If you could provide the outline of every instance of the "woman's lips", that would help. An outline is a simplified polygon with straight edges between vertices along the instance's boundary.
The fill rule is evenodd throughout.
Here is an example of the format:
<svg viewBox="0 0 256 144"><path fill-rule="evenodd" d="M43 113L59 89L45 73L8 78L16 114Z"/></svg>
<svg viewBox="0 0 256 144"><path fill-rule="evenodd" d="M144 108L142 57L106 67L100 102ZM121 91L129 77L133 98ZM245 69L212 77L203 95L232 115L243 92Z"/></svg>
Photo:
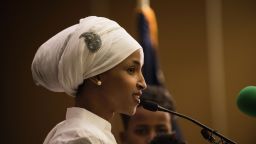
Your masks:
<svg viewBox="0 0 256 144"><path fill-rule="evenodd" d="M138 105L140 102L140 96L135 96L135 100Z"/></svg>
<svg viewBox="0 0 256 144"><path fill-rule="evenodd" d="M138 105L140 102L140 96L143 94L140 92L136 93L134 93L133 97L134 95L134 99Z"/></svg>

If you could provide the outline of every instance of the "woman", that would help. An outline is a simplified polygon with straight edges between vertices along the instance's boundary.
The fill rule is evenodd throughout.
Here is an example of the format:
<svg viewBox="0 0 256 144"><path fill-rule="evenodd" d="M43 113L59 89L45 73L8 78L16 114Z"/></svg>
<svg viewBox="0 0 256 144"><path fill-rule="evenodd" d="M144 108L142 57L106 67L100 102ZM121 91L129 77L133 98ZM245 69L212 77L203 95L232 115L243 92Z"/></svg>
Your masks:
<svg viewBox="0 0 256 144"><path fill-rule="evenodd" d="M133 115L140 101L141 91L147 87L141 72L144 56L141 46L119 25L114 21L101 17L91 16L80 20L79 24L74 25L62 31L47 41L40 47L35 55L32 65L32 74L36 84L43 86L48 89L55 92L63 92L75 97L75 107L67 108L66 120L60 123L53 128L46 138L43 144L95 144L99 143L108 144L112 144L117 143L111 132L111 125L109 122L115 113L119 113Z"/></svg>

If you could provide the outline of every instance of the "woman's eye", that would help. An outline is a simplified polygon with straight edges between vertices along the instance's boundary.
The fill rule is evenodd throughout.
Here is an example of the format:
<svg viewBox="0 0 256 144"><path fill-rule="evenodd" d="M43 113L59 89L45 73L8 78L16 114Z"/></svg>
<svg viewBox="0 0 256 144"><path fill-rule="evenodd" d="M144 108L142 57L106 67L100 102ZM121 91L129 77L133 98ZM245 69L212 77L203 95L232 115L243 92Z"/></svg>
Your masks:
<svg viewBox="0 0 256 144"><path fill-rule="evenodd" d="M129 74L133 74L135 72L135 68L133 67L128 68L127 70Z"/></svg>

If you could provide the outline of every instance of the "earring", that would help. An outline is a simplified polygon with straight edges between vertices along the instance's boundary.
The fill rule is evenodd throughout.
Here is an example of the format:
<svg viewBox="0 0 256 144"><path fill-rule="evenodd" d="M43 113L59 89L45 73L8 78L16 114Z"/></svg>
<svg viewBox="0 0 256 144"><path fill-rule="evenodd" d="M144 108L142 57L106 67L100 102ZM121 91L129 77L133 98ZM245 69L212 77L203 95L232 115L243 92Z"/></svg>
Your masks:
<svg viewBox="0 0 256 144"><path fill-rule="evenodd" d="M93 80L91 81L93 82L99 86L102 85L102 82L99 80L93 77L89 79Z"/></svg>
<svg viewBox="0 0 256 144"><path fill-rule="evenodd" d="M97 80L97 84L98 86L102 85L102 82L99 80Z"/></svg>

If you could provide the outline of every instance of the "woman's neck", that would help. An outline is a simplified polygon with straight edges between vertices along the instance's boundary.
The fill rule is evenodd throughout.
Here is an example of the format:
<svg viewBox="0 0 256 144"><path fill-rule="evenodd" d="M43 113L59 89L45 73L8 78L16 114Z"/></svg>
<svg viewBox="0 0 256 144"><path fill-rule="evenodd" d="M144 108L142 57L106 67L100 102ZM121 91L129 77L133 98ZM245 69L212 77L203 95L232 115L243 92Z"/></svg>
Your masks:
<svg viewBox="0 0 256 144"><path fill-rule="evenodd" d="M110 122L112 118L113 118L115 113L110 109L104 105L104 100L97 97L99 96L95 95L89 95L89 94L85 96L83 95L79 95L81 96L76 97L75 102L75 106L78 107L83 108L87 110L88 110L93 113Z"/></svg>

